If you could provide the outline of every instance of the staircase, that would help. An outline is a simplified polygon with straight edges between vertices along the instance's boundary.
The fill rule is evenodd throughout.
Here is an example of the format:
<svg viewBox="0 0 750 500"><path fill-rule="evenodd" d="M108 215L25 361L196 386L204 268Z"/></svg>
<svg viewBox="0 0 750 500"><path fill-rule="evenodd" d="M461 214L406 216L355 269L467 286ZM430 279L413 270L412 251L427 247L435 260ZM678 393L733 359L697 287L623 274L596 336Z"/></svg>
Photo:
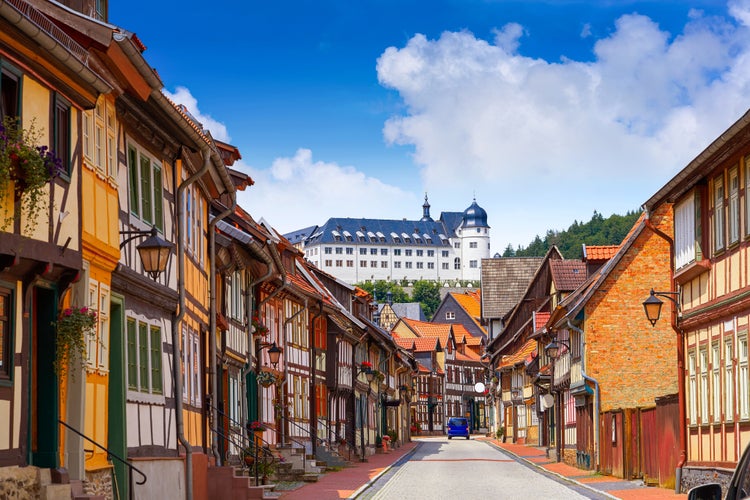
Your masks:
<svg viewBox="0 0 750 500"><path fill-rule="evenodd" d="M321 474L325 472L326 466L325 462L321 464L313 455L308 455L305 448L297 447L290 445L277 446L276 452L283 458L277 469L277 476L279 480L290 481L297 481L316 482Z"/></svg>
<svg viewBox="0 0 750 500"><path fill-rule="evenodd" d="M67 471L62 468L57 469L37 469L37 480L40 487L40 500L106 500L102 495L89 495L84 492L83 482L79 480L70 480Z"/></svg>
<svg viewBox="0 0 750 500"><path fill-rule="evenodd" d="M244 475L238 474L238 470L232 466L209 466L208 473L208 498L217 498L238 500L267 499L277 498L277 495L273 494L274 485L255 485L254 478Z"/></svg>

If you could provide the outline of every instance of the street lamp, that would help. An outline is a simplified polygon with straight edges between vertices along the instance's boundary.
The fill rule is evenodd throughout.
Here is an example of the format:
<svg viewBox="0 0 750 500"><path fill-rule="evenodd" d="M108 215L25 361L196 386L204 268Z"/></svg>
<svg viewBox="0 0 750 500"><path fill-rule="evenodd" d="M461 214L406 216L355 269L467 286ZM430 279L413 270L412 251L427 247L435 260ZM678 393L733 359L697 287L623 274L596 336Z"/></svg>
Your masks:
<svg viewBox="0 0 750 500"><path fill-rule="evenodd" d="M258 355L260 358L260 352L264 349L268 349L269 362L273 365L274 369L276 369L279 361L282 350L278 347L275 341L271 344L260 344L258 350Z"/></svg>
<svg viewBox="0 0 750 500"><path fill-rule="evenodd" d="M548 357L552 359L557 359L561 353L560 352L560 344L567 349L565 350L570 352L570 345L566 341L562 340L553 339L552 342L545 346L545 351Z"/></svg>
<svg viewBox="0 0 750 500"><path fill-rule="evenodd" d="M120 244L120 250L129 242L139 237L148 236L145 240L136 247L142 262L143 268L152 279L156 280L159 274L165 270L167 265L168 259L174 246L174 244L159 237L155 225L149 230L120 231L120 234L129 236Z"/></svg>
<svg viewBox="0 0 750 500"><path fill-rule="evenodd" d="M364 429L365 405L367 400L362 398L360 400L360 442L362 455L360 461L367 462L365 450ZM361 366L357 375L364 373L368 384L368 392L367 396L369 397L371 390L371 383L374 379L374 373L371 366Z"/></svg>
<svg viewBox="0 0 750 500"><path fill-rule="evenodd" d="M677 299L671 296L679 296L679 292L657 292L652 289L650 291L650 295L643 303L644 310L648 320L649 320L653 327L659 319L663 303L657 296L665 297L673 302L678 311L680 310L680 305Z"/></svg>

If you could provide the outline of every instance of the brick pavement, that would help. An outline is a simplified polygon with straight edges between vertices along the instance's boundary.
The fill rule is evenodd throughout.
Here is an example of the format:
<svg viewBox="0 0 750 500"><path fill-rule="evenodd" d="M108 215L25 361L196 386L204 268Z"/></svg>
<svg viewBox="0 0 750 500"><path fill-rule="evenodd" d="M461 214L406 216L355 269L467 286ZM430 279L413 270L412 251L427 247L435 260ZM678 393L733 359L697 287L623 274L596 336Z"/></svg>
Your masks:
<svg viewBox="0 0 750 500"><path fill-rule="evenodd" d="M481 440L485 440L505 451L522 459L531 465L554 474L566 480L575 482L590 489L599 491L613 498L627 500L666 500L687 499L687 494L677 494L671 489L644 486L641 481L627 481L619 478L577 468L564 463L552 462L547 458L545 449L536 447L510 443L504 443L495 439L485 438L476 438Z"/></svg>
<svg viewBox="0 0 750 500"><path fill-rule="evenodd" d="M279 498L286 500L327 500L348 498L366 484L384 472L396 462L416 448L418 442L411 442L384 454L376 454L368 457L367 462L355 462L341 470L324 474L317 482L306 484L295 490L282 492Z"/></svg>

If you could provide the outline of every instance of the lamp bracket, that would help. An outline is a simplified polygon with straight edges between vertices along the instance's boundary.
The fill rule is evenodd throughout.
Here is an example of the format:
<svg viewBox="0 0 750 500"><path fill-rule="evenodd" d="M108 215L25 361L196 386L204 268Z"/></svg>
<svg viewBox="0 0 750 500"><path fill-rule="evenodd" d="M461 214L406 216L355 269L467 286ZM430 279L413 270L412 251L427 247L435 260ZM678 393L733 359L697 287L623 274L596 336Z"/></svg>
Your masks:
<svg viewBox="0 0 750 500"><path fill-rule="evenodd" d="M125 245L131 241L140 237L147 236L157 236L157 229L155 225L151 229L147 230L132 230L120 231L119 234L129 236L120 243L119 248L122 249Z"/></svg>
<svg viewBox="0 0 750 500"><path fill-rule="evenodd" d="M668 299L674 303L679 312L680 308L680 303L677 298L681 296L680 292L666 291L656 291L652 288L650 291L650 295L655 296L663 297Z"/></svg>

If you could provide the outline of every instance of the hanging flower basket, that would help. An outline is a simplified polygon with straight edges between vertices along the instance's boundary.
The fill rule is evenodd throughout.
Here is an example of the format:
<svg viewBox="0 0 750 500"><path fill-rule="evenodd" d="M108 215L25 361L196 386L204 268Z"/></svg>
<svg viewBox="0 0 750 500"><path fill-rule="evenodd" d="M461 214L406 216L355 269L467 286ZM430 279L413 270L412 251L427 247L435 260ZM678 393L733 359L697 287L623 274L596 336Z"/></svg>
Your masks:
<svg viewBox="0 0 750 500"><path fill-rule="evenodd" d="M372 369L372 363L368 361L363 361L361 364L361 368L364 370Z"/></svg>
<svg viewBox="0 0 750 500"><path fill-rule="evenodd" d="M97 321L97 312L84 306L79 308L75 307L66 309L61 312L56 323L56 358L54 362L54 369L58 375L64 374L67 367L75 363L80 363L81 368L85 367L86 355L86 337L94 335Z"/></svg>
<svg viewBox="0 0 750 500"><path fill-rule="evenodd" d="M269 330L260 319L256 313L252 318L251 325L252 323L253 330L252 334L259 336L264 336L268 334Z"/></svg>
<svg viewBox="0 0 750 500"><path fill-rule="evenodd" d="M51 180L63 172L63 164L61 159L57 157L55 153L46 146L37 145L41 138L41 132L36 129L33 121L27 130L20 127L18 118L11 116L6 116L0 126L0 204L4 203L3 197L7 196L7 188L10 181L14 181L14 200L22 200L22 207L29 220L30 226L26 229L34 229L37 218L45 208L46 195L44 188Z"/></svg>
<svg viewBox="0 0 750 500"><path fill-rule="evenodd" d="M256 378L258 383L264 387L269 387L277 382L276 376L272 373L268 371L262 371L257 374Z"/></svg>

